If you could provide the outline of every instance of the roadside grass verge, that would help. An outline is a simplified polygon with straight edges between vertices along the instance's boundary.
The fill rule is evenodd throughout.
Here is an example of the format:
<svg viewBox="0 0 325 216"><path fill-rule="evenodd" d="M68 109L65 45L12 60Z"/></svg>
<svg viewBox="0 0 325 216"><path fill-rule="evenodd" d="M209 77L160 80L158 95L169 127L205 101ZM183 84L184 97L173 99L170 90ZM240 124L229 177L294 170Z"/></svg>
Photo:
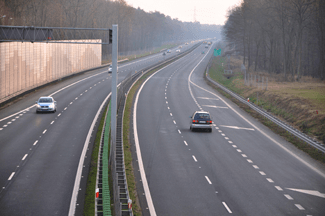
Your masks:
<svg viewBox="0 0 325 216"><path fill-rule="evenodd" d="M307 99L311 93L313 95L311 99L321 104L321 111L323 103L325 104L324 95L320 94L314 95L311 91L301 90L305 92L305 99L301 99L294 96L281 94L273 91L258 90L251 86L245 86L243 83L243 76L239 73L229 79L223 76L222 57L214 58L212 66L209 71L209 74L212 79L220 83L229 89L245 98L249 97L250 102L254 103L276 116L280 119L289 123L306 134L316 136L321 141L325 141L325 115L312 115L311 111L305 109L301 106L301 102L308 105L308 101ZM264 117L253 110L248 106L242 103L225 92L221 89L210 84L212 86L220 92L226 97L230 99L248 113L285 139L290 142L298 148L304 151L315 159L325 163L325 154L297 138ZM297 90L293 89L291 90L297 94Z"/></svg>
<svg viewBox="0 0 325 216"><path fill-rule="evenodd" d="M223 95L234 102L237 105L256 119L257 119L270 129L277 134L281 136L286 140L294 145L299 149L305 152L311 156L313 158L323 163L325 163L325 154L304 142L285 130L263 116L261 115L257 112L230 95L219 88L214 86L215 85L210 84L210 85Z"/></svg>
<svg viewBox="0 0 325 216"><path fill-rule="evenodd" d="M90 166L88 175L85 195L84 208L83 215L89 216L93 216L95 212L95 200L96 180L97 175L98 155L100 146L100 142L104 123L107 112L106 108L105 107L105 111L100 121L96 135L95 142L92 151ZM112 201L112 194L111 196L111 203ZM111 186L110 189L111 191Z"/></svg>

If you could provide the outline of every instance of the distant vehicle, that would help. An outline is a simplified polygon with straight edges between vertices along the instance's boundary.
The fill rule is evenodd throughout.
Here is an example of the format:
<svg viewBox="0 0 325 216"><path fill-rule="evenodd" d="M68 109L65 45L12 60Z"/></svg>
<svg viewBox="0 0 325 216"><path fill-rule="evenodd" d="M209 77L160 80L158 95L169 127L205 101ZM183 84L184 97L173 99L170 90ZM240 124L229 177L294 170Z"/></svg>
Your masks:
<svg viewBox="0 0 325 216"><path fill-rule="evenodd" d="M171 53L171 50L169 49L168 48L167 53Z"/></svg>
<svg viewBox="0 0 325 216"><path fill-rule="evenodd" d="M182 46L179 46L179 48L182 48Z"/></svg>
<svg viewBox="0 0 325 216"><path fill-rule="evenodd" d="M112 65L109 65L108 72L108 73L112 73Z"/></svg>
<svg viewBox="0 0 325 216"><path fill-rule="evenodd" d="M210 46L206 45L205 48L208 48Z"/></svg>
<svg viewBox="0 0 325 216"><path fill-rule="evenodd" d="M208 42L208 45L211 45L212 43L213 42Z"/></svg>
<svg viewBox="0 0 325 216"><path fill-rule="evenodd" d="M212 132L212 119L209 112L203 111L195 111L191 117L190 116L191 120L190 125L190 130L193 131L197 129L202 130L209 131L207 132Z"/></svg>
<svg viewBox="0 0 325 216"><path fill-rule="evenodd" d="M57 108L57 104L53 97L49 97L41 96L37 102L36 100L36 113L43 112L56 112Z"/></svg>
<svg viewBox="0 0 325 216"><path fill-rule="evenodd" d="M179 48L178 50L177 48L176 52L180 52Z"/></svg>
<svg viewBox="0 0 325 216"><path fill-rule="evenodd" d="M163 55L166 55L166 52L164 52Z"/></svg>

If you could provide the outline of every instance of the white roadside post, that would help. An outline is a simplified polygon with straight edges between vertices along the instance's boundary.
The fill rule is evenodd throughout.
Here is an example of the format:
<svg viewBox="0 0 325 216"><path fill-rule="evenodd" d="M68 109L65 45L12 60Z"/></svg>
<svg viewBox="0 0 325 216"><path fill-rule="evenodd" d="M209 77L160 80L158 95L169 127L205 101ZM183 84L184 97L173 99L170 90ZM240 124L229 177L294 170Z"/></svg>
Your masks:
<svg viewBox="0 0 325 216"><path fill-rule="evenodd" d="M113 25L112 34L113 38L112 43L112 76L111 93L112 91L111 100L111 135L113 147L115 147L116 143L116 125L117 105L117 65L118 45L118 25Z"/></svg>

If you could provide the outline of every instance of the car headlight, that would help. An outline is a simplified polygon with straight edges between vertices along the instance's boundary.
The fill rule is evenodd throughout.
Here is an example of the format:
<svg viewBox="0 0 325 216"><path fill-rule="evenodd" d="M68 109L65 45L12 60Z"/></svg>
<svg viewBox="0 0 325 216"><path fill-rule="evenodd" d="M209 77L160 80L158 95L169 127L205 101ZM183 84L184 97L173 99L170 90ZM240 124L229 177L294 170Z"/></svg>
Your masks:
<svg viewBox="0 0 325 216"><path fill-rule="evenodd" d="M54 108L54 104L50 104L49 106L50 108Z"/></svg>
<svg viewBox="0 0 325 216"><path fill-rule="evenodd" d="M37 108L38 108L42 107L38 104L36 104Z"/></svg>

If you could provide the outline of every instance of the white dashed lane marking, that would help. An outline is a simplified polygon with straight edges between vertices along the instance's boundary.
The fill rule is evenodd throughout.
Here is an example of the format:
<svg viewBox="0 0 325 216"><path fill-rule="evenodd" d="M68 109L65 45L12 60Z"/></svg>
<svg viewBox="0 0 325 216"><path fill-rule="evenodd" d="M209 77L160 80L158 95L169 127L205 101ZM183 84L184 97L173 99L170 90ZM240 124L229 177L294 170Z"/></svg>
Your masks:
<svg viewBox="0 0 325 216"><path fill-rule="evenodd" d="M205 176L205 177L209 184L213 184L212 183L208 177L209 176Z"/></svg>
<svg viewBox="0 0 325 216"><path fill-rule="evenodd" d="M8 180L10 181L13 177L15 174L15 172L11 172L13 173L9 176Z"/></svg>
<svg viewBox="0 0 325 216"><path fill-rule="evenodd" d="M232 212L225 202L222 202L222 203L229 213L233 213Z"/></svg>
<svg viewBox="0 0 325 216"><path fill-rule="evenodd" d="M195 156L193 154L192 156L195 162L197 162L197 160Z"/></svg>
<svg viewBox="0 0 325 216"><path fill-rule="evenodd" d="M275 188L279 191L283 191L283 189L279 186L275 186Z"/></svg>
<svg viewBox="0 0 325 216"><path fill-rule="evenodd" d="M259 171L260 174L264 176L265 175L266 175L263 171Z"/></svg>
<svg viewBox="0 0 325 216"><path fill-rule="evenodd" d="M188 145L186 141L185 140L184 143L187 147Z"/></svg>
<svg viewBox="0 0 325 216"><path fill-rule="evenodd" d="M47 131L47 130L46 128L43 132L44 135Z"/></svg>
<svg viewBox="0 0 325 216"><path fill-rule="evenodd" d="M289 200L293 200L293 199L290 195L286 194L283 195Z"/></svg>
<svg viewBox="0 0 325 216"><path fill-rule="evenodd" d="M295 204L296 207L300 210L306 210L299 204Z"/></svg>
<svg viewBox="0 0 325 216"><path fill-rule="evenodd" d="M273 183L275 182L271 179L269 178L268 178L266 178L268 182Z"/></svg>
<svg viewBox="0 0 325 216"><path fill-rule="evenodd" d="M25 154L23 158L21 159L24 160L25 160L28 155L29 154Z"/></svg>
<svg viewBox="0 0 325 216"><path fill-rule="evenodd" d="M38 140L36 140L33 145L35 146L38 142Z"/></svg>

